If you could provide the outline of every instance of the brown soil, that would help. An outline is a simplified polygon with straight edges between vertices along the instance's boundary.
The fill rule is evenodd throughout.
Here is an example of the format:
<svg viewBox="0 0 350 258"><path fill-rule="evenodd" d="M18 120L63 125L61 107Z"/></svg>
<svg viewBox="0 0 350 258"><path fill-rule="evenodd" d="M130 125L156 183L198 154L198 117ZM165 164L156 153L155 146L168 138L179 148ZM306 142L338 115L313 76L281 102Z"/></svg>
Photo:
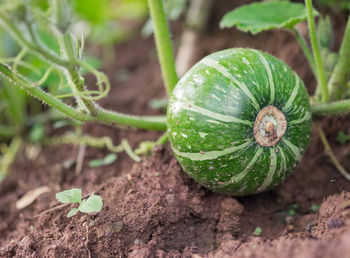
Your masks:
<svg viewBox="0 0 350 258"><path fill-rule="evenodd" d="M39 157L33 160L23 154L13 166L11 174L0 184L0 257L87 257L89 252L94 257L299 257L348 257L350 249L350 183L339 174L323 152L323 147L314 129L310 147L294 173L281 185L272 191L258 195L235 198L212 193L197 184L184 174L172 155L169 146L160 147L148 158L144 158L141 163L134 163L124 154L120 154L116 163L107 167L91 168L87 165L91 159L103 157L108 151L87 148L81 175L76 175L73 168L64 169L63 162L77 156L78 148L70 146L42 147ZM116 65L106 71L114 80L111 95L101 103L104 107L135 114L160 114L148 107L148 100L165 96L152 39L135 38L116 47ZM230 47L255 47L266 51L284 60L304 79L311 93L315 82L300 49L291 35L284 31L263 33L254 37L234 30L218 30L217 25L224 12L235 6L234 1L222 1L222 5L215 6L208 30L202 35L198 49L198 59L211 52ZM104 206L102 212L87 217L81 214L67 219L68 206L41 213L58 205L54 193L73 187L81 187L84 195L93 192L103 196ZM127 137L134 148L139 141L156 139L159 134L151 132L119 129L93 124L84 125L83 132L96 136L110 136L116 143ZM346 168L350 168L349 145L340 145L335 140L338 130L349 130L349 116L322 121L336 154ZM42 195L30 206L22 210L16 210L15 202L30 190L42 185L50 186L51 192ZM334 19L337 35L341 35L346 19L340 15ZM263 230L258 237L252 233L258 226ZM174 24L175 35L180 35L181 26ZM322 205L319 211L312 211L311 205ZM179 36L174 36L175 42L179 42ZM127 80L121 80L129 73Z"/></svg>

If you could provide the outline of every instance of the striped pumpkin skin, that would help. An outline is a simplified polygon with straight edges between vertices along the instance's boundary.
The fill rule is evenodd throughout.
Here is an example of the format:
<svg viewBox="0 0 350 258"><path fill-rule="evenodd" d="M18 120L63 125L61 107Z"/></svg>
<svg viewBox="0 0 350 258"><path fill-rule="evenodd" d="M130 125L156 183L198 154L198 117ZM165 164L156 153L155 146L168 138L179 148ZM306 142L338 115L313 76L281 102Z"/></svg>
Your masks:
<svg viewBox="0 0 350 258"><path fill-rule="evenodd" d="M202 185L216 192L237 196L257 193L269 190L281 183L291 172L300 160L308 145L311 131L311 112L308 94L301 79L286 64L274 57L261 51L250 49L236 48L221 51L207 56L190 69L177 84L170 99L168 107L168 126L170 142L175 156L187 174ZM273 106L283 113L287 124L284 134L277 143L271 146L262 146L256 139L254 132L254 123L260 111L269 106Z"/></svg>

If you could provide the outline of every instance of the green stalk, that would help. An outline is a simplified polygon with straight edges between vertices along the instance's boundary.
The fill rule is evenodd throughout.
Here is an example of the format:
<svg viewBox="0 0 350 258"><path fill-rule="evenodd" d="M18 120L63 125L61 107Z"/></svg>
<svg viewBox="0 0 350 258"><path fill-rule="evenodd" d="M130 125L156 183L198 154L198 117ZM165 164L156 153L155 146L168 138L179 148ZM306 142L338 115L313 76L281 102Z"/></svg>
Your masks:
<svg viewBox="0 0 350 258"><path fill-rule="evenodd" d="M349 16L342 43L340 49L339 54L339 58L330 78L328 85L330 92L331 98L337 100L341 98L347 88L347 83L350 76L350 14Z"/></svg>
<svg viewBox="0 0 350 258"><path fill-rule="evenodd" d="M305 56L308 61L311 68L315 76L317 76L317 72L312 54L304 38L297 29L293 28L291 30L296 38L296 39L300 46Z"/></svg>
<svg viewBox="0 0 350 258"><path fill-rule="evenodd" d="M169 138L168 132L166 132L163 134L157 139L156 144L156 145L160 145L164 144L168 142Z"/></svg>
<svg viewBox="0 0 350 258"><path fill-rule="evenodd" d="M4 140L5 139L10 139L14 137L18 132L19 131L17 127L13 126L0 125L0 141Z"/></svg>
<svg viewBox="0 0 350 258"><path fill-rule="evenodd" d="M307 11L307 19L309 27L309 32L311 44L315 60L316 67L317 73L317 79L318 83L321 87L322 93L322 101L325 103L329 101L329 97L326 78L325 72L320 52L317 38L316 31L315 23L313 15L312 1L310 0L305 0L305 3Z"/></svg>
<svg viewBox="0 0 350 258"><path fill-rule="evenodd" d="M0 182L5 178L8 173L8 171L16 156L20 148L22 143L22 139L21 138L16 136L16 137L13 138L7 150L4 154L0 161Z"/></svg>
<svg viewBox="0 0 350 258"><path fill-rule="evenodd" d="M163 78L168 96L170 96L178 80L175 66L175 62L172 45L170 37L164 10L162 0L148 0L149 10L150 8L150 14L153 22L156 45L159 58Z"/></svg>
<svg viewBox="0 0 350 258"><path fill-rule="evenodd" d="M337 115L346 113L350 112L350 99L347 100L337 101L329 103L319 104L315 105L311 107L313 115Z"/></svg>
<svg viewBox="0 0 350 258"><path fill-rule="evenodd" d="M143 129L164 131L167 128L166 123L166 116L135 116L123 114L121 113L103 110L102 109L97 111L96 115L92 115L78 111L59 100L37 87L33 87L30 83L18 75L16 75L6 66L0 63L0 73L9 83L18 88L22 89L29 94L37 98L42 101L42 102L59 111L65 115L71 118L81 122L99 122L104 123L110 125L124 125Z"/></svg>
<svg viewBox="0 0 350 258"><path fill-rule="evenodd" d="M58 65L62 67L67 67L70 65L69 62L61 58L54 53L42 46L36 45L33 44L25 39L22 32L9 20L8 20L2 12L0 12L0 25L2 25L6 30L8 32L14 37L19 44L25 48L38 54L44 58L46 60L55 65Z"/></svg>
<svg viewBox="0 0 350 258"><path fill-rule="evenodd" d="M86 98L81 98L78 94L85 91L85 83L84 78L82 78L78 71L76 66L74 65L68 69L68 74L70 78L69 78L72 82L74 87L73 90L75 92L74 96L79 106L93 115L97 115L97 107L94 102ZM71 36L69 32L66 32L66 33L62 35L61 46L66 54L69 61L72 64L78 63L78 60L76 58L76 52L72 37Z"/></svg>

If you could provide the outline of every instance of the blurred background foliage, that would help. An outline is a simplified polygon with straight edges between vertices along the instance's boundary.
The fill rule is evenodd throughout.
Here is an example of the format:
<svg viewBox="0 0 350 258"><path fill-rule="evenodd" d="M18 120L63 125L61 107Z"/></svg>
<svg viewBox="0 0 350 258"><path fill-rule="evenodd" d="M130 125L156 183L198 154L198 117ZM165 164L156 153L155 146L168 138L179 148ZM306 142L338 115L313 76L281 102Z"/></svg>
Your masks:
<svg viewBox="0 0 350 258"><path fill-rule="evenodd" d="M68 0L71 12L64 13L70 22L72 35L77 39L85 39L87 43L87 52L83 54L84 62L97 69L114 63L115 56L114 49L115 45L128 39L140 33L144 37L149 37L153 32L152 23L148 13L147 0ZM0 79L0 181L6 174L23 141L26 147L31 144L36 144L41 142L45 136L45 126L50 122L53 128L58 128L72 123L54 111L42 106L40 102ZM21 74L33 82L37 82L43 88L55 96L62 96L73 93L71 87L66 86L67 82L63 72L45 60L27 52L22 53L23 49L0 25L0 63L11 64ZM0 11L10 17L21 29L26 37L30 37L30 29L34 27L40 39L48 49L60 55L60 47L54 29L58 27L55 23L53 11L53 0L0 0ZM163 0L166 13L168 20L175 20L184 15L190 4L190 0ZM316 7L326 7L341 11L350 8L350 0L316 0ZM332 67L335 55L325 51L324 58ZM323 49L329 49L331 44L327 37L320 42ZM329 20L325 19L320 29L324 28L329 31L330 24ZM83 75L88 72L83 69L79 72ZM158 101L150 104L157 106ZM163 108L165 103L160 103Z"/></svg>
<svg viewBox="0 0 350 258"><path fill-rule="evenodd" d="M139 33L142 27L142 36L150 36L153 30L151 21L148 14L147 0L68 0L72 11L65 14L70 21L72 34L78 38L84 38L87 43L87 50L84 54L84 62L95 68L107 65L114 61L114 49L115 45ZM40 102L27 95L22 91L13 87L0 78L0 180L4 178L22 143L26 146L40 143L45 136L45 127L50 121L55 129L72 123L56 112L43 107ZM27 52L21 53L23 49L0 25L0 63L6 63L12 65L16 71L33 82L40 82L40 86L55 96L64 95L72 93L71 87L63 87L68 84L63 73L44 60ZM58 40L54 30L56 25L53 16L53 0L0 0L0 12L4 13L13 21L20 26L21 30L30 37L30 28L35 29L40 39L48 49L60 55L60 49ZM182 14L186 7L187 0L165 0L164 2L168 19L172 20L176 19ZM88 50L93 50L94 54L99 53L97 58ZM81 71L83 76L88 71Z"/></svg>

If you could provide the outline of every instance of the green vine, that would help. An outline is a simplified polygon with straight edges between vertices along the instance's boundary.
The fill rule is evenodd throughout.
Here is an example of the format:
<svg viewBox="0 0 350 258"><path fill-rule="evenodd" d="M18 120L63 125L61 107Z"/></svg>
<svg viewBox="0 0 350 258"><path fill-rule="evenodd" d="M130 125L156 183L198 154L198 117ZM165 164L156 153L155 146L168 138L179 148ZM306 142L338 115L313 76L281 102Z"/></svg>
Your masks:
<svg viewBox="0 0 350 258"><path fill-rule="evenodd" d="M305 56L309 63L312 70L316 77L317 75L317 71L315 66L315 62L313 58L312 54L305 40L298 30L294 28L291 30L296 38L297 40L297 41L302 49L302 50L305 55Z"/></svg>
<svg viewBox="0 0 350 258"><path fill-rule="evenodd" d="M317 74L318 88L320 85L322 92L322 101L326 104L329 100L329 96L326 77L322 60L319 48L316 31L315 23L313 15L312 1L310 0L305 0L305 2L307 13L307 19L309 27L309 32L311 44L314 56L316 67Z"/></svg>
<svg viewBox="0 0 350 258"><path fill-rule="evenodd" d="M154 32L158 54L162 72L162 74L168 96L170 96L172 91L176 84L178 80L175 65L175 60L174 58L172 44L170 39L170 35L165 15L163 4L161 0L148 0L150 12L154 27Z"/></svg>
<svg viewBox="0 0 350 258"><path fill-rule="evenodd" d="M341 98L343 94L348 88L347 82L350 78L350 14L349 16L342 43L340 48L338 61L335 67L328 83L328 87L330 91L331 98L337 100Z"/></svg>
<svg viewBox="0 0 350 258"><path fill-rule="evenodd" d="M106 110L98 108L96 115L93 116L87 113L78 111L37 87L32 87L31 83L26 80L18 74L14 74L12 70L8 67L6 65L0 64L0 74L10 83L14 86L22 89L26 92L42 101L42 102L59 111L65 115L80 122L100 122L106 124L115 126L120 125L132 126L132 127L145 129L162 131L166 130L166 116L137 116L127 115L116 112Z"/></svg>
<svg viewBox="0 0 350 258"><path fill-rule="evenodd" d="M50 50L42 43L39 35L32 25L33 21L23 20L29 32L28 39L16 23L10 20L4 12L0 10L0 26L4 27L9 34L22 46L22 51L14 59L12 68L4 64L0 64L0 73L8 81L16 87L20 88L29 94L37 98L46 104L58 110L69 117L82 122L91 122L96 121L111 125L129 126L139 128L153 130L166 130L166 118L163 116L136 116L128 115L103 109L96 105L94 101L106 96L110 88L109 80L105 74L97 70L81 60L84 43L84 39L75 43L69 31L69 27L70 17L64 12L69 12L69 6L65 0L63 7L60 1L53 1L55 9L56 21L54 32L58 40L62 57ZM60 78L63 71L68 82L67 86L71 88L72 93L54 96L42 90L40 87L45 81L53 68L46 72L41 79L34 83L24 79L17 71L17 64L26 64L22 59L27 52L31 53L50 63L58 71ZM98 90L91 91L86 89L84 79L80 73L81 68L84 68L95 76L97 80ZM67 97L74 97L78 106L77 109L66 104L59 99ZM62 84L63 80L59 83Z"/></svg>

